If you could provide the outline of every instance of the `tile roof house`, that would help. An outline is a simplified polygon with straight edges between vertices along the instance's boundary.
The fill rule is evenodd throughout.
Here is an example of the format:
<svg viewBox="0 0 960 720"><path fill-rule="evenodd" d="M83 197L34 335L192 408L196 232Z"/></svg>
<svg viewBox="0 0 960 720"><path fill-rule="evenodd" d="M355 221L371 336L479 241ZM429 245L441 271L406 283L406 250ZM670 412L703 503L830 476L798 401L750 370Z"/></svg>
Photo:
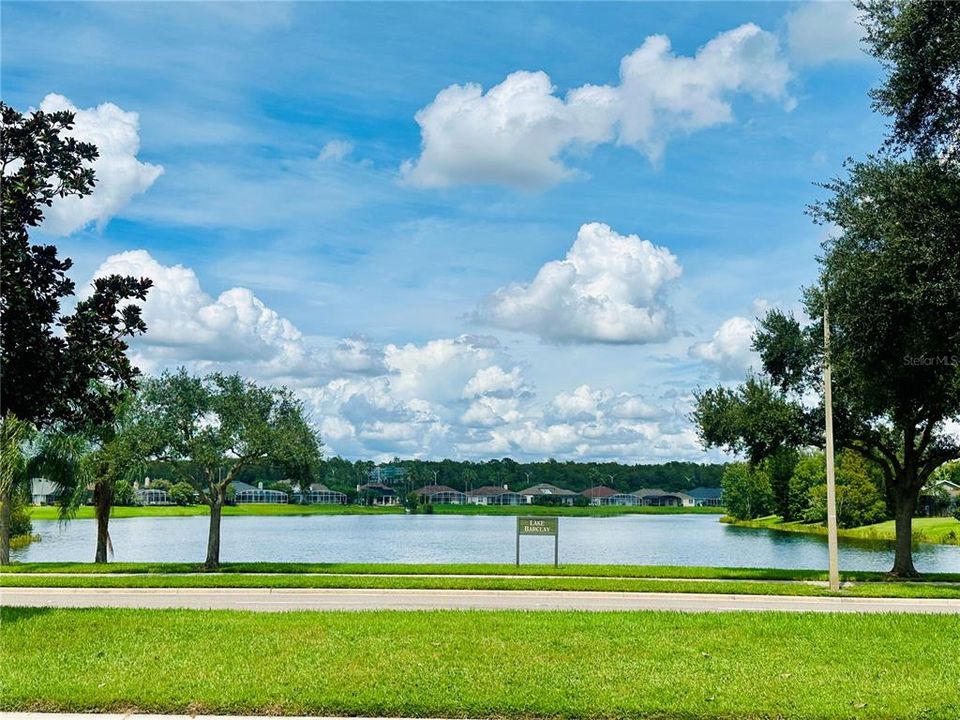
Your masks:
<svg viewBox="0 0 960 720"><path fill-rule="evenodd" d="M534 503L537 499L552 498L559 498L560 503L566 505L572 505L579 494L547 483L540 483L520 491L519 494L523 496L527 504Z"/></svg>
<svg viewBox="0 0 960 720"><path fill-rule="evenodd" d="M643 505L650 506L693 507L695 502L693 497L685 493L677 491L667 491L657 488L643 488L631 494L641 499Z"/></svg>
<svg viewBox="0 0 960 720"><path fill-rule="evenodd" d="M718 507L722 505L722 488L697 487L689 491L687 494L694 498L695 506L699 507L704 506L709 506Z"/></svg>
<svg viewBox="0 0 960 720"><path fill-rule="evenodd" d="M400 500L396 492L393 488L381 483L368 483L357 486L357 500L358 504L381 506L387 506L398 505Z"/></svg>
<svg viewBox="0 0 960 720"><path fill-rule="evenodd" d="M429 485L420 488L414 491L417 496L423 501L429 504L462 504L466 503L467 499L465 494L448 486L442 485Z"/></svg>
<svg viewBox="0 0 960 720"><path fill-rule="evenodd" d="M505 486L500 486L493 485L489 486L485 486L466 492L468 504L485 505L519 505L525 502L523 496L518 493L511 491Z"/></svg>
<svg viewBox="0 0 960 720"><path fill-rule="evenodd" d="M33 505L48 505L56 503L59 494L61 489L58 484L44 478L35 478L31 480L31 501Z"/></svg>
<svg viewBox="0 0 960 720"><path fill-rule="evenodd" d="M256 487L247 483L236 481L230 482L234 490L234 502L238 504L285 504L289 502L289 496L285 492L274 490L267 490L263 488L263 483L259 481Z"/></svg>
<svg viewBox="0 0 960 720"><path fill-rule="evenodd" d="M589 488L581 492L580 495L590 500L590 505L600 505L607 504L606 499L618 494L614 489L602 485Z"/></svg>
<svg viewBox="0 0 960 720"><path fill-rule="evenodd" d="M323 483L311 483L305 492L301 490L299 486L294 486L294 498L297 503L306 504L345 504L347 501L347 496L343 493L338 491L332 490Z"/></svg>

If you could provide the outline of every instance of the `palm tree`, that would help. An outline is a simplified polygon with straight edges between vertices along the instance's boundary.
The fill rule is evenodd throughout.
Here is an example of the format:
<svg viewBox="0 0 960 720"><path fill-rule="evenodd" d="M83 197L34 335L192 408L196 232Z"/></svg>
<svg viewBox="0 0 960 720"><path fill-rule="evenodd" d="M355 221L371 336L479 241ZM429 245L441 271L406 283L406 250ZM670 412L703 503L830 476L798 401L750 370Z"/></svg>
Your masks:
<svg viewBox="0 0 960 720"><path fill-rule="evenodd" d="M80 459L83 453L83 440L77 436L53 432L41 433L30 423L9 413L0 420L0 565L10 564L10 534L12 501L16 492L27 487L32 477L43 477L55 483L61 490L61 517L65 519L69 511L65 499L67 494L63 490L74 487L80 474Z"/></svg>
<svg viewBox="0 0 960 720"><path fill-rule="evenodd" d="M86 428L85 432L77 437L76 456L78 460L73 477L66 486L70 491L64 494L63 512L69 517L73 516L77 508L85 502L89 496L93 503L97 527L97 542L94 563L106 563L113 554L112 543L109 534L109 522L119 482L126 481L131 483L141 475L142 463L136 440L134 409L135 401L132 393L126 393L114 408L112 422Z"/></svg>
<svg viewBox="0 0 960 720"><path fill-rule="evenodd" d="M11 414L7 414L0 422L0 564L6 565L10 563L10 533L13 496L16 490L29 481L29 455L25 452L33 432L33 427Z"/></svg>

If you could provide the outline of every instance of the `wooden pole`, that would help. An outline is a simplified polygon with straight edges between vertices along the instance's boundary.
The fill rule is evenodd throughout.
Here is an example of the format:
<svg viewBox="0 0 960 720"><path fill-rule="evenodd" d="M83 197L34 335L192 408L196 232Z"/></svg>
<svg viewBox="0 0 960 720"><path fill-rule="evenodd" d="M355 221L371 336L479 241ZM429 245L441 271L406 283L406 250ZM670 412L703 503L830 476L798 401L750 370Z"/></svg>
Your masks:
<svg viewBox="0 0 960 720"><path fill-rule="evenodd" d="M521 521L520 517L517 518L516 537L516 566L519 567L520 563L520 529Z"/></svg>
<svg viewBox="0 0 960 720"><path fill-rule="evenodd" d="M830 352L829 314L826 297L824 297L824 368L823 372L825 413L825 445L827 492L828 555L829 573L829 586L832 591L838 591L840 586L839 580L835 469L832 411L832 386Z"/></svg>
<svg viewBox="0 0 960 720"><path fill-rule="evenodd" d="M558 517L556 532L554 536L555 538L555 561L554 563L556 569L559 565L559 519Z"/></svg>

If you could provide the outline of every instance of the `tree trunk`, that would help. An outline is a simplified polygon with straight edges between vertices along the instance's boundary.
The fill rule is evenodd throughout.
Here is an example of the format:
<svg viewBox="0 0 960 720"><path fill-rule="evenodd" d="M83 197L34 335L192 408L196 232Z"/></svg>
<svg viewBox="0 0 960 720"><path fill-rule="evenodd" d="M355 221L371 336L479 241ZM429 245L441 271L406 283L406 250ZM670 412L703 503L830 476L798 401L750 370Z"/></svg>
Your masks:
<svg viewBox="0 0 960 720"><path fill-rule="evenodd" d="M0 497L0 565L10 565L10 541L11 519L11 508L12 502L11 493L5 492Z"/></svg>
<svg viewBox="0 0 960 720"><path fill-rule="evenodd" d="M97 544L95 558L95 563L108 563L108 550L112 551L108 528L113 496L113 489L99 482L94 488L94 500L97 524Z"/></svg>
<svg viewBox="0 0 960 720"><path fill-rule="evenodd" d="M912 521L918 497L919 490L914 491L908 487L900 489L896 495L895 520L895 558L893 567L889 574L902 578L914 578L920 576L913 564L912 551Z"/></svg>
<svg viewBox="0 0 960 720"><path fill-rule="evenodd" d="M223 501L223 490L218 490L210 497L210 519L208 541L207 555L204 567L208 570L219 570L220 538L221 513Z"/></svg>

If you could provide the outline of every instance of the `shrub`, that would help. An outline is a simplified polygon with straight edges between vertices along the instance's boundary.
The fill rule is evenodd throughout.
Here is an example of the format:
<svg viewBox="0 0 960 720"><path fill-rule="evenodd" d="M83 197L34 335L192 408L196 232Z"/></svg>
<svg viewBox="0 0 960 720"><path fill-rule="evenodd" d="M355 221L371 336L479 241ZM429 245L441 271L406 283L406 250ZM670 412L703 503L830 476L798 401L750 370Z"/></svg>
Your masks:
<svg viewBox="0 0 960 720"><path fill-rule="evenodd" d="M12 499L11 514L10 537L24 536L28 536L32 534L32 523L27 505L21 493L15 493Z"/></svg>
<svg viewBox="0 0 960 720"><path fill-rule="evenodd" d="M172 486L168 492L168 496L171 502L180 506L185 506L194 504L195 498L195 492L191 485L185 482L181 481Z"/></svg>
<svg viewBox="0 0 960 720"><path fill-rule="evenodd" d="M116 482L114 486L113 503L116 506L131 506L137 504L137 500L134 488L129 481L121 479Z"/></svg>

